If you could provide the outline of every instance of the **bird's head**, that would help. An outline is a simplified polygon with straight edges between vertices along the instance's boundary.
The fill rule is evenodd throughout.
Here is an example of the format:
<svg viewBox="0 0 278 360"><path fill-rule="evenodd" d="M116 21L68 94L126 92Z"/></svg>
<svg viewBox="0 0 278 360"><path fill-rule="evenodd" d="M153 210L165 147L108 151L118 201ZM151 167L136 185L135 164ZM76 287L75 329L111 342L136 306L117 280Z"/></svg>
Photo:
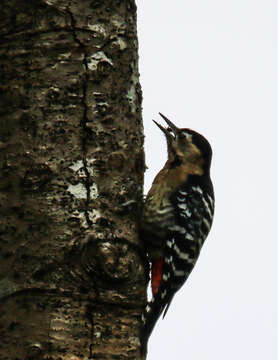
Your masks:
<svg viewBox="0 0 278 360"><path fill-rule="evenodd" d="M199 163L205 173L208 173L210 168L212 154L212 150L210 145L206 138L200 134L188 128L178 128L166 117L160 113L159 114L164 120L167 123L168 127L164 127L155 121L153 120L160 129L165 134L167 142L168 154L169 163L177 166L185 162L192 163Z"/></svg>

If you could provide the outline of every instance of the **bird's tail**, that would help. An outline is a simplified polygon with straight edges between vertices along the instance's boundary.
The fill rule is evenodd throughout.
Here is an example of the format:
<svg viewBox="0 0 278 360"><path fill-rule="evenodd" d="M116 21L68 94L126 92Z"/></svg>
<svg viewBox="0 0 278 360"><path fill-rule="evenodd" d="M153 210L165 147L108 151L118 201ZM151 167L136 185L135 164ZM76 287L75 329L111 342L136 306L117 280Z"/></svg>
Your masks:
<svg viewBox="0 0 278 360"><path fill-rule="evenodd" d="M141 349L143 350L140 352L146 356L148 340L154 328L157 321L166 307L166 311L172 299L167 296L166 289L164 292L162 287L160 291L155 294L150 302L146 306L144 311L142 315L141 341Z"/></svg>

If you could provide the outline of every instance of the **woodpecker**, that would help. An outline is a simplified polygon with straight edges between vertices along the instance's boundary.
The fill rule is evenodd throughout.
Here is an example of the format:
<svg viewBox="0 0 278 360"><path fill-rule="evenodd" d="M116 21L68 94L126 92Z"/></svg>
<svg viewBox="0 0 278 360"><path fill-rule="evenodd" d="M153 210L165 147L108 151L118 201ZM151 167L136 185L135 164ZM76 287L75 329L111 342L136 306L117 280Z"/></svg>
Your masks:
<svg viewBox="0 0 278 360"><path fill-rule="evenodd" d="M214 196L213 187L210 177L210 170L212 151L210 144L202 135L188 128L179 129L167 118L163 114L159 113L169 127L164 127L155 121L154 122L165 135L167 143L168 159L163 168L157 175L147 196L144 205L140 232L145 245L148 259L151 264L151 284L153 297L144 310L142 318L141 347L146 353L147 341L159 317L164 310L163 319L166 314L174 296L187 279L196 262L203 244L211 228L214 211Z"/></svg>

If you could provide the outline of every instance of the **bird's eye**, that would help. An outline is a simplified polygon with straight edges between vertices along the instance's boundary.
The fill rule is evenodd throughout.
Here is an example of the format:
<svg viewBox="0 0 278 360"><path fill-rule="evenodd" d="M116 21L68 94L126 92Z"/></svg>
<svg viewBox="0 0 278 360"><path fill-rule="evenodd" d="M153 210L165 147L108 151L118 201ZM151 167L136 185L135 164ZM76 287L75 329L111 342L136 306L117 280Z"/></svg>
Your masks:
<svg viewBox="0 0 278 360"><path fill-rule="evenodd" d="M183 139L186 139L187 137L187 133L183 131L181 132L179 137Z"/></svg>

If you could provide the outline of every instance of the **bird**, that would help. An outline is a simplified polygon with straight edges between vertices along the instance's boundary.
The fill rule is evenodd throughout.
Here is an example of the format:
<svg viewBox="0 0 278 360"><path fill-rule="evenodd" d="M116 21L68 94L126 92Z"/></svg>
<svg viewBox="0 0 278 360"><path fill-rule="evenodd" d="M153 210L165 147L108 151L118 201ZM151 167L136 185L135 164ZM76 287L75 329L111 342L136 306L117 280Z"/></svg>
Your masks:
<svg viewBox="0 0 278 360"><path fill-rule="evenodd" d="M141 347L142 353L146 353L148 340L161 314L165 316L176 292L182 287L195 265L204 242L210 231L213 219L215 202L213 186L210 176L210 171L212 155L212 149L206 138L197 132L188 128L179 128L163 114L159 114L169 127L165 127L153 120L166 137L168 158L164 166L156 176L146 197L143 207L143 212L140 227L140 236L144 244L148 260L151 265L151 277L152 299L147 304L142 315L141 340Z"/></svg>

